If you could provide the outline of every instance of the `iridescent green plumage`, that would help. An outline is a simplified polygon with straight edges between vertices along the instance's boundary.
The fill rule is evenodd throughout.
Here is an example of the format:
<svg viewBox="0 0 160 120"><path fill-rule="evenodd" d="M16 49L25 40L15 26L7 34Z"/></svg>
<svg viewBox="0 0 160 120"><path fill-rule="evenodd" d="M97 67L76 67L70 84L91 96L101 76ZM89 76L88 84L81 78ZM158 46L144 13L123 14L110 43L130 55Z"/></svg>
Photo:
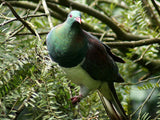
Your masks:
<svg viewBox="0 0 160 120"><path fill-rule="evenodd" d="M72 82L76 83L76 84L80 85L80 92L79 96L74 97L71 99L72 103L76 103L82 98L87 96L90 91L93 91L97 89L102 93L104 99L105 99L107 111L108 114L112 120L127 120L127 117L118 99L114 86L113 82L122 82L124 81L120 74L119 74L117 65L116 65L115 61L124 63L124 61L120 58L112 53L107 45L105 45L96 38L91 35L82 29L80 25L81 21L80 17L80 12L78 11L72 11L68 16L66 21L62 24L59 25L53 28L47 37L47 47L50 55L53 61L54 61L60 65Z"/></svg>
<svg viewBox="0 0 160 120"><path fill-rule="evenodd" d="M79 16L80 13L75 11L73 15L69 14L67 19L64 23L57 26L53 28L47 37L47 44L49 52L50 55L53 60L59 63L60 66L67 67L72 67L77 65L81 62L85 55L87 50L87 40L84 35L81 28L80 29L80 24L77 22L75 22L76 17Z"/></svg>

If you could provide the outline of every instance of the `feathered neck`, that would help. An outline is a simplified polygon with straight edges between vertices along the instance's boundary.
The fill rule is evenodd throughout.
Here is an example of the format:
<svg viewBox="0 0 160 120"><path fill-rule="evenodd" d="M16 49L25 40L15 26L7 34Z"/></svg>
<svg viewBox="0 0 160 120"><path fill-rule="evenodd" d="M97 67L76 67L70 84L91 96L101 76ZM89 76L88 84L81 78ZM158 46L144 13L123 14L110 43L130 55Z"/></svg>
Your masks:
<svg viewBox="0 0 160 120"><path fill-rule="evenodd" d="M70 31L77 32L78 32L82 30L81 27L81 25L76 21L73 22L66 20L66 22L64 22L64 26L68 28L70 33Z"/></svg>
<svg viewBox="0 0 160 120"><path fill-rule="evenodd" d="M79 23L78 22L68 23L68 21L65 22L59 26L56 27L58 28L53 29L52 39L47 43L50 44L49 48L51 52L50 53L51 58L61 66L64 67L73 67L81 63L86 53L87 49L87 41L85 36L81 28Z"/></svg>

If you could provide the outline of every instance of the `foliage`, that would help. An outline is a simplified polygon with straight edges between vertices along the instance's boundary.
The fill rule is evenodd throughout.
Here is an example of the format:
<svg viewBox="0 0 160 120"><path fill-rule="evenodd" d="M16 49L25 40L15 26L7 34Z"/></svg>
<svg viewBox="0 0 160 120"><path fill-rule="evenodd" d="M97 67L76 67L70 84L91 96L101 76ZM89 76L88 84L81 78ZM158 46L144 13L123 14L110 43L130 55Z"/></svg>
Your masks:
<svg viewBox="0 0 160 120"><path fill-rule="evenodd" d="M35 36L18 20L14 20L15 16L8 7L4 3L0 1L0 45L0 109L0 119L5 120L15 119L20 120L27 120L29 119L37 120L67 119L65 120L76 119L106 119L106 113L98 96L97 92L95 92L81 101L77 106L73 106L70 101L71 97L78 94L79 87L69 81L63 72L56 63L53 63L50 59L48 55L45 43L46 35L50 30L50 27L47 16L41 8L37 10L30 8L28 3L35 2L31 5L35 4L38 9L38 1L27 0L26 5L30 10L26 9L25 6L20 5L18 6L19 1L16 1L17 4L12 4L13 2L9 1L19 16L26 17L25 20L37 35ZM149 99L144 103L147 98L150 91L157 93L159 92L160 82L156 82L160 80L159 73L160 54L159 50L160 48L158 43L136 46L131 48L127 47L118 49L114 47L113 52L122 57L127 62L124 64L118 64L120 72L126 81L125 83L115 84L117 92L123 106L132 119L137 119L146 120L158 118L160 114L159 108L160 104L160 97L156 94L151 95ZM110 3L81 0L80 4L86 4L88 7L88 12L90 7L111 18L117 26L126 32L134 35L145 36L149 38L159 38L159 27L154 25L146 13L147 12L141 1L124 0L122 6L119 6L118 0L114 0ZM117 40L115 31L100 19L88 14L83 11L82 16L84 24L90 26L90 31L96 32L97 37L101 39L104 43L110 42L124 42L126 39ZM59 15L59 19L53 15L52 18L52 22L54 26L61 23L63 21L60 16L65 17L62 11L58 13L55 8L54 11ZM67 7L57 3L58 4L53 4L59 7L58 8L68 12L71 10ZM158 12L154 9L155 16L158 16ZM135 97L141 92L139 99ZM48 0L53 3L56 3L54 0ZM150 3L148 3L153 8L155 7ZM139 40L133 38L135 42ZM51 7L49 12L52 12ZM43 8L42 4L39 5ZM39 17L34 15L40 15ZM28 16L33 15L33 17Z"/></svg>

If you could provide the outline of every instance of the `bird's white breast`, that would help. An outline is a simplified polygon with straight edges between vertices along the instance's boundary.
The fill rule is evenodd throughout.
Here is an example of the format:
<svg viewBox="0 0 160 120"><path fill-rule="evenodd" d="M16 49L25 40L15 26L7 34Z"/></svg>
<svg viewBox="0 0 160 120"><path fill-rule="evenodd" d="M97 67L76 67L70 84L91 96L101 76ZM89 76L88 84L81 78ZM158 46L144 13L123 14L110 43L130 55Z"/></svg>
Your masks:
<svg viewBox="0 0 160 120"><path fill-rule="evenodd" d="M62 68L67 75L69 79L70 78L72 82L77 84L78 85L87 87L90 91L93 90L97 89L101 84L101 81L97 80L95 80L92 78L91 77L88 73L84 70L83 69L80 65L75 66L77 67L67 68Z"/></svg>

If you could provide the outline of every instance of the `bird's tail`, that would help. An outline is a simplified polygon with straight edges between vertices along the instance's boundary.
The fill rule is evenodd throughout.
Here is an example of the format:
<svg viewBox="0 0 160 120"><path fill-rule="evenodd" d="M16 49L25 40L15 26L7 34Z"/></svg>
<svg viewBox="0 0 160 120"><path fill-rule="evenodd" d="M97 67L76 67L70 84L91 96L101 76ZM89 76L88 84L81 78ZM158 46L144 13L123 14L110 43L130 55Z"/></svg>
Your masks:
<svg viewBox="0 0 160 120"><path fill-rule="evenodd" d="M104 83L99 90L99 94L100 98L102 101L104 107L107 113L111 120L128 120L128 117L127 117L123 108L122 105L121 105L117 95L113 84L108 85L108 83Z"/></svg>

